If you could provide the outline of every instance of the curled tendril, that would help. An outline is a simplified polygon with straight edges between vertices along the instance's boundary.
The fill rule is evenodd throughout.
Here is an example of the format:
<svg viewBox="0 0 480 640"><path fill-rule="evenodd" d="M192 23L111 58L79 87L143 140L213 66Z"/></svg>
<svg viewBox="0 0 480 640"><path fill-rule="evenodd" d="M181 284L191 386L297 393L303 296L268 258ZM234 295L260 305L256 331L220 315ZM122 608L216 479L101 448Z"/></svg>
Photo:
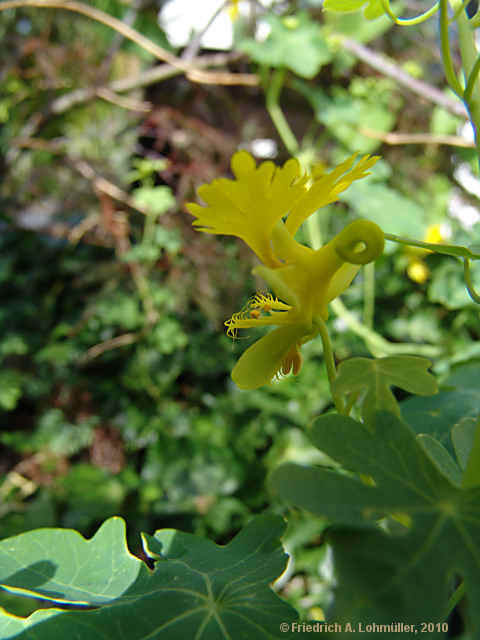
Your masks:
<svg viewBox="0 0 480 640"><path fill-rule="evenodd" d="M334 247L337 254L343 261L353 264L363 265L373 261L379 257L383 252L384 248L384 233L378 225L368 220L358 220L353 222L343 229L338 235L335 240Z"/></svg>
<svg viewBox="0 0 480 640"><path fill-rule="evenodd" d="M471 275L470 265L470 261L468 258L464 258L464 274L466 286L468 292L470 297L475 303L480 304L480 296L475 290L473 286Z"/></svg>
<svg viewBox="0 0 480 640"><path fill-rule="evenodd" d="M389 0L381 0L384 11L394 23L403 26L410 26L414 25L419 24L427 20L437 12L439 8L439 2L437 1L434 5L424 12L414 17L410 18L398 18L393 12L390 6Z"/></svg>

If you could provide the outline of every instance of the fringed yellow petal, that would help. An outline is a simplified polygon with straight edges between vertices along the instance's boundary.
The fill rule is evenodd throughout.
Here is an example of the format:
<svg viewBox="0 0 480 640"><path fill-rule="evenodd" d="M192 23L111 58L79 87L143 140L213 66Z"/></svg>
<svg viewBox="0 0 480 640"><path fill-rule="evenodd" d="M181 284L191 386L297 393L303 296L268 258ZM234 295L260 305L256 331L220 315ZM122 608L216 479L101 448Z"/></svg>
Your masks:
<svg viewBox="0 0 480 640"><path fill-rule="evenodd" d="M303 174L299 162L295 159L288 160L281 169L268 160L256 167L253 157L246 151L239 151L232 156L231 166L236 180L221 178L198 188L198 196L204 201L206 206L190 203L186 205L187 210L198 219L193 223L198 230L210 233L236 236L242 239L257 255L263 263L271 267L279 266L279 261L273 255L270 240L273 228L283 217L287 215L306 191L306 178Z"/></svg>
<svg viewBox="0 0 480 640"><path fill-rule="evenodd" d="M253 172L256 168L256 164L254 159L251 154L246 151L242 150L237 152L232 156L231 163L231 167L235 177L239 180L243 177Z"/></svg>
<svg viewBox="0 0 480 640"><path fill-rule="evenodd" d="M286 221L286 227L293 237L304 221L313 213L320 208L337 200L340 193L347 189L353 182L367 176L369 170L379 158L367 155L360 159L355 166L351 168L356 158L356 153L327 174L321 168L312 172L313 182L303 197L292 209Z"/></svg>
<svg viewBox="0 0 480 640"><path fill-rule="evenodd" d="M233 369L232 378L241 389L254 389L269 383L274 377L299 372L303 362L298 347L318 334L320 320L326 320L328 315L327 305L350 285L361 265L376 259L384 249L384 236L380 228L370 221L362 220L350 224L326 245L316 251L299 243L293 238L297 229L311 213L331 202L354 181L365 177L377 158L365 156L356 163L355 154L327 174L319 165L309 175L303 172L297 159L290 159L280 168L269 161L256 166L254 158L246 151L239 151L232 157L231 166L235 179L221 178L199 188L198 194L205 204L188 203L187 208L196 219L193 224L199 230L207 233L231 235L241 238L257 255L263 264L253 269L253 274L263 277L274 294L256 294L242 309L225 322L228 335L235 338L239 329L270 326L277 327L246 350Z"/></svg>
<svg viewBox="0 0 480 640"><path fill-rule="evenodd" d="M255 389L270 383L277 374L282 371L285 359L293 347L295 351L306 331L303 327L294 325L281 327L272 331L250 346L242 355L236 364L232 372L232 379L240 389ZM293 357L290 367L298 372L300 362Z"/></svg>

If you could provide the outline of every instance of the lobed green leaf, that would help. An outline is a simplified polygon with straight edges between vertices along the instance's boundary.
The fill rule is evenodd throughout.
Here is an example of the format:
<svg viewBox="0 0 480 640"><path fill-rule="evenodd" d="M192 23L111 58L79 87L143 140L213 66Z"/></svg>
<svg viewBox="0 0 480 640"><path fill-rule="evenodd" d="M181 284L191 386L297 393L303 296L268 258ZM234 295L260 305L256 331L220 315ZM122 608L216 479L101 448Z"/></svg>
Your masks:
<svg viewBox="0 0 480 640"><path fill-rule="evenodd" d="M271 475L270 484L280 495L293 504L329 518L335 525L328 536L334 552L338 583L333 620L342 622L389 624L396 620L417 624L428 619L432 622L445 620L450 592L456 585L453 578L464 579L468 602L480 602L480 488L460 487L441 471L407 424L391 413L381 412L375 416L375 433L368 432L363 425L347 417L332 414L318 418L312 430L312 440L315 445L350 471L370 476L373 484L364 486L357 478L319 468L308 468L290 464L282 466ZM377 528L376 519L397 514L406 525L401 536L390 534ZM474 633L480 633L480 611L473 605L471 622ZM446 637L440 631L423 637ZM377 637L392 637L386 632Z"/></svg>
<svg viewBox="0 0 480 640"><path fill-rule="evenodd" d="M116 517L106 521L92 539L86 540L73 530L41 529L0 541L0 586L12 594L34 597L56 604L57 608L38 610L27 618L16 617L0 609L0 640L15 638L55 640L74 638L93 640L120 637L124 640L183 640L187 638L215 640L255 638L269 640L286 636L280 632L280 622L290 623L297 618L294 610L274 594L268 585L285 569L286 557L279 540L285 526L281 518L274 516L258 516L228 545L220 547L205 539L173 530L158 530L154 536L144 536L145 553L156 560L153 571L127 550L124 521ZM64 611L57 605L83 607L88 610Z"/></svg>
<svg viewBox="0 0 480 640"><path fill-rule="evenodd" d="M400 416L400 410L397 402L391 390L392 385L418 395L429 395L437 392L437 384L435 378L426 370L432 365L428 359L417 356L400 355L374 359L360 357L347 360L341 363L338 369L338 376L334 384L334 390L338 393L352 393L361 392L365 394L362 403L362 415L365 421L371 423L375 410L387 410Z"/></svg>

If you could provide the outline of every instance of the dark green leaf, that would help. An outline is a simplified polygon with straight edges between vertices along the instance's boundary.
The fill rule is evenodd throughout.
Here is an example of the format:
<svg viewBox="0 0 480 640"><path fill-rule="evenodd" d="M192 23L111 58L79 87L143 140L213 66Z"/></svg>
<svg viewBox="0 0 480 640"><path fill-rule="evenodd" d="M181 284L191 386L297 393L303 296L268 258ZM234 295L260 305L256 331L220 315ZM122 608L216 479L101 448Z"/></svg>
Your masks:
<svg viewBox="0 0 480 640"><path fill-rule="evenodd" d="M278 539L285 529L282 519L275 516L258 516L228 546L220 547L207 540L173 530L162 530L144 538L145 552L158 560L151 572L143 562L129 553L125 543L125 526L120 518L108 519L91 540L86 540L73 530L39 529L0 542L1 571L0 578L3 588L12 593L36 597L63 605L88 605L96 608L87 611L39 610L26 619L14 617L0 609L0 638L32 638L50 640L73 638L103 640L107 638L181 640L188 638L212 640L260 638L269 639L287 637L280 632L280 622L290 623L297 618L294 610L275 595L268 585L285 569L286 556Z"/></svg>
<svg viewBox="0 0 480 640"><path fill-rule="evenodd" d="M312 431L312 439L316 446L350 470L373 478L374 486L363 485L358 479L319 468L307 468L291 464L280 467L271 477L271 485L289 502L327 517L344 528L332 532L331 537L338 573L338 587L335 612L338 621L389 623L396 620L411 623L442 621L446 608L453 575L460 575L465 581L468 601L473 603L480 602L480 489L464 489L454 486L432 461L408 425L392 414L381 411L375 418L375 433L368 432L363 425L349 418L332 414L317 419ZM398 515L409 524L403 535L393 535L374 529L376 517ZM474 606L471 612L473 629L480 633L480 611ZM344 527L353 525L371 528L363 531L348 530Z"/></svg>
<svg viewBox="0 0 480 640"><path fill-rule="evenodd" d="M473 417L461 419L452 429L451 434L453 445L458 462L463 471L466 468L472 448L477 427L477 420Z"/></svg>
<svg viewBox="0 0 480 640"><path fill-rule="evenodd" d="M478 394L467 391L442 391L435 396L423 398L417 397L410 398L401 403L401 412L403 417L413 428L418 433L425 433L431 435L444 445L453 454L450 432L453 426L465 417L477 416L480 404Z"/></svg>
<svg viewBox="0 0 480 640"><path fill-rule="evenodd" d="M417 439L430 459L436 466L439 471L454 485L460 486L462 481L462 474L461 469L444 446L436 439L430 435L426 434L418 434Z"/></svg>

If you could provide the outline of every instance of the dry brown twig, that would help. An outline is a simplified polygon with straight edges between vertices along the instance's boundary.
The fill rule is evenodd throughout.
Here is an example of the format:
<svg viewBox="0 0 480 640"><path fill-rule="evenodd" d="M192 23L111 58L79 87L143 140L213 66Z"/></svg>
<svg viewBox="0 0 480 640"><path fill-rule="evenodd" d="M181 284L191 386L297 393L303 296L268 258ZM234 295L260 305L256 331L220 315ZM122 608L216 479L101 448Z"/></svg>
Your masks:
<svg viewBox="0 0 480 640"><path fill-rule="evenodd" d="M98 97L102 98L104 95L115 96L116 105L126 108L132 108L122 103L117 94L153 84L181 74L182 70L167 64L163 64L139 73L116 80L103 87L92 87L75 89L53 100L49 107L49 113L56 114L63 113L74 106ZM241 54L232 52L200 56L191 60L195 67L221 66L227 63L238 59ZM138 103L145 106L150 103Z"/></svg>
<svg viewBox="0 0 480 640"><path fill-rule="evenodd" d="M64 2L57 0L7 0L0 3L0 10L28 7L58 9L70 11L86 16L111 28L121 34L126 38L134 42L160 60L183 72L191 81L206 84L244 85L255 86L259 84L259 77L254 74L204 71L193 66L191 62L178 57L153 42L127 24L100 10L75 0L68 0Z"/></svg>
<svg viewBox="0 0 480 640"><path fill-rule="evenodd" d="M346 49L361 60L382 74L392 78L400 85L405 87L426 100L442 107L448 111L467 120L469 119L467 111L463 104L447 95L442 91L437 88L415 78L385 56L370 49L364 45L356 41L346 37L341 37L341 46Z"/></svg>
<svg viewBox="0 0 480 640"><path fill-rule="evenodd" d="M141 337L142 332L135 333L131 332L117 336L89 348L79 359L78 364L82 367L92 360L98 357L107 351L133 344Z"/></svg>
<svg viewBox="0 0 480 640"><path fill-rule="evenodd" d="M367 137L380 140L390 145L404 145L413 144L436 145L446 145L467 148L475 148L475 143L460 136L448 135L439 135L427 133L414 133L382 132L376 131L366 128L360 128L359 132Z"/></svg>

